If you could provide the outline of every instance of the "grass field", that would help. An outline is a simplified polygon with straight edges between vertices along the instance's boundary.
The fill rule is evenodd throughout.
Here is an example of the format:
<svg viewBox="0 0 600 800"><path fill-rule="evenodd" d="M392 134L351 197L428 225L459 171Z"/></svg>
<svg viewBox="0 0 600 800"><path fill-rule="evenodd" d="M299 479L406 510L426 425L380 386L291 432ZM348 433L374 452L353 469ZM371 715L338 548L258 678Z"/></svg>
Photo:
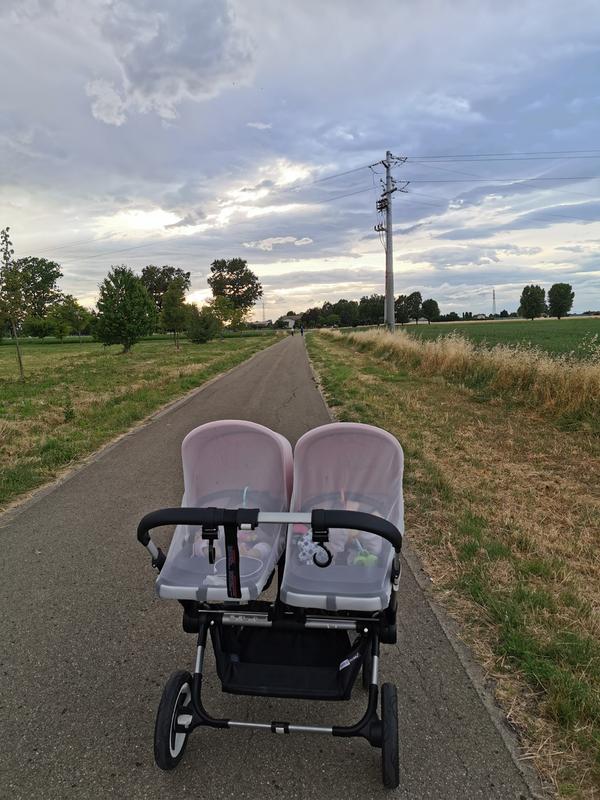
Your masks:
<svg viewBox="0 0 600 800"><path fill-rule="evenodd" d="M0 348L0 507L5 506L9 501L49 480L68 464L90 453L167 402L201 384L209 378L234 366L275 341L276 335L218 339L204 345L195 345L183 340L180 352L176 352L172 340L143 341L137 344L129 354L121 354L119 346L107 348L92 342L47 345L24 343L22 348L26 377L24 385L17 381L18 372L14 345Z"/></svg>
<svg viewBox="0 0 600 800"><path fill-rule="evenodd" d="M497 344L510 345L523 345L529 344L551 353L560 354L573 353L579 357L586 357L589 351L585 344L595 335L600 339L600 318L568 318L563 320L550 319L491 321L456 323L439 323L412 325L407 325L402 328L412 335L428 339L433 339L454 332L471 340L477 344L492 346Z"/></svg>
<svg viewBox="0 0 600 800"><path fill-rule="evenodd" d="M427 375L368 349L359 349L350 337L310 334L306 343L330 404L339 419L377 424L395 434L405 450L406 533L422 559L440 599L460 622L464 636L496 686L496 694L511 723L518 727L531 758L563 797L592 798L600 782L600 522L600 444L591 432L570 433L557 427L552 416L485 397L468 387L452 384L437 374Z"/></svg>

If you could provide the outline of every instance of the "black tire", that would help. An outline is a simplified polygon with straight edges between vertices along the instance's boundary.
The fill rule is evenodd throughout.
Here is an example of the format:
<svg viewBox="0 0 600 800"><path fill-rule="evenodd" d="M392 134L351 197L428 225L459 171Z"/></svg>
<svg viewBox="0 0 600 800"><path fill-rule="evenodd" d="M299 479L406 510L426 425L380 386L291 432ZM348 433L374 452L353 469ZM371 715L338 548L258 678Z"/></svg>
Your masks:
<svg viewBox="0 0 600 800"><path fill-rule="evenodd" d="M372 658L371 645L369 642L365 655L362 667L362 685L363 689L368 691L371 682L372 668Z"/></svg>
<svg viewBox="0 0 600 800"><path fill-rule="evenodd" d="M179 713L190 704L191 696L192 677L188 671L177 671L171 675L163 691L156 718L154 740L154 755L157 766L164 770L172 770L177 766L184 754L189 734L176 733L174 729L175 721Z"/></svg>
<svg viewBox="0 0 600 800"><path fill-rule="evenodd" d="M386 683L382 685L381 696L382 740L382 779L386 788L395 789L399 784L399 749L397 690L394 684Z"/></svg>

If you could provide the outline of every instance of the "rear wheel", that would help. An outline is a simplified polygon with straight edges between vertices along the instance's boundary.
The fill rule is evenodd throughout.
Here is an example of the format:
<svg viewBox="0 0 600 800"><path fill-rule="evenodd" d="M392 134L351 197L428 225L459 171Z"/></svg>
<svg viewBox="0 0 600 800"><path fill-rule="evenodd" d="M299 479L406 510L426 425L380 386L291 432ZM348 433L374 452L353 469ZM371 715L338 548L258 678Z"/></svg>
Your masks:
<svg viewBox="0 0 600 800"><path fill-rule="evenodd" d="M170 770L176 767L184 754L187 741L188 733L177 732L175 728L178 718L182 715L191 713L191 692L192 678L189 672L183 671L177 671L171 675L163 691L156 718L154 741L154 755L157 766L164 770Z"/></svg>
<svg viewBox="0 0 600 800"><path fill-rule="evenodd" d="M397 788L399 784L399 747L398 724L397 691L393 684L386 683L382 685L381 696L382 740L382 777L384 785L388 788Z"/></svg>

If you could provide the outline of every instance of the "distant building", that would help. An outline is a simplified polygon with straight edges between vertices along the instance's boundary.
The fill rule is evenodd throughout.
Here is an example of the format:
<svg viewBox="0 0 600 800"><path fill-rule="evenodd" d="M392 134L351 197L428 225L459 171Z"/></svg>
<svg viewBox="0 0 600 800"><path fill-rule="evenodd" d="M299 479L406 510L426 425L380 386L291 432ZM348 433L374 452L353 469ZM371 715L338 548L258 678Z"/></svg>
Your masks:
<svg viewBox="0 0 600 800"><path fill-rule="evenodd" d="M488 319L488 315L479 313L481 314L477 314L473 315L472 319L475 320L486 320Z"/></svg>

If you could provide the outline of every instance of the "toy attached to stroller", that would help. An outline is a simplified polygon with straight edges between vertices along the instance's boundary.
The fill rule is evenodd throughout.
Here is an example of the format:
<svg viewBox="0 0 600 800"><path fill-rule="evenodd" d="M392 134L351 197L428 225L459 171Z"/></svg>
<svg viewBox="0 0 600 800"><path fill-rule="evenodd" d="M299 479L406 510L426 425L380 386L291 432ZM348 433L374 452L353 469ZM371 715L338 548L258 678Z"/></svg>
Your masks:
<svg viewBox="0 0 600 800"><path fill-rule="evenodd" d="M373 426L338 422L311 430L298 441L293 458L290 444L279 434L251 422L224 421L204 424L187 435L182 446L185 491L181 508L160 509L145 516L138 525L138 539L149 551L159 574L156 584L159 597L177 599L183 607L183 628L198 637L194 672L173 672L164 690L156 720L154 749L157 766L172 770L182 758L189 734L197 727L262 729L276 733L324 733L342 737L362 737L382 752L382 777L386 787L395 788L399 782L397 696L394 684L382 685L380 715L378 679L379 644L396 642L396 591L400 573L399 556L403 535L402 449L393 436ZM367 709L356 725L327 727L292 724L286 721L250 722L213 718L204 708L201 695L203 664L209 630L223 691L236 694L319 700L348 700L361 667L363 688L368 689ZM149 530L164 525L177 525L166 557L151 540ZM270 585L276 571L278 587L275 600L258 599Z"/></svg>

